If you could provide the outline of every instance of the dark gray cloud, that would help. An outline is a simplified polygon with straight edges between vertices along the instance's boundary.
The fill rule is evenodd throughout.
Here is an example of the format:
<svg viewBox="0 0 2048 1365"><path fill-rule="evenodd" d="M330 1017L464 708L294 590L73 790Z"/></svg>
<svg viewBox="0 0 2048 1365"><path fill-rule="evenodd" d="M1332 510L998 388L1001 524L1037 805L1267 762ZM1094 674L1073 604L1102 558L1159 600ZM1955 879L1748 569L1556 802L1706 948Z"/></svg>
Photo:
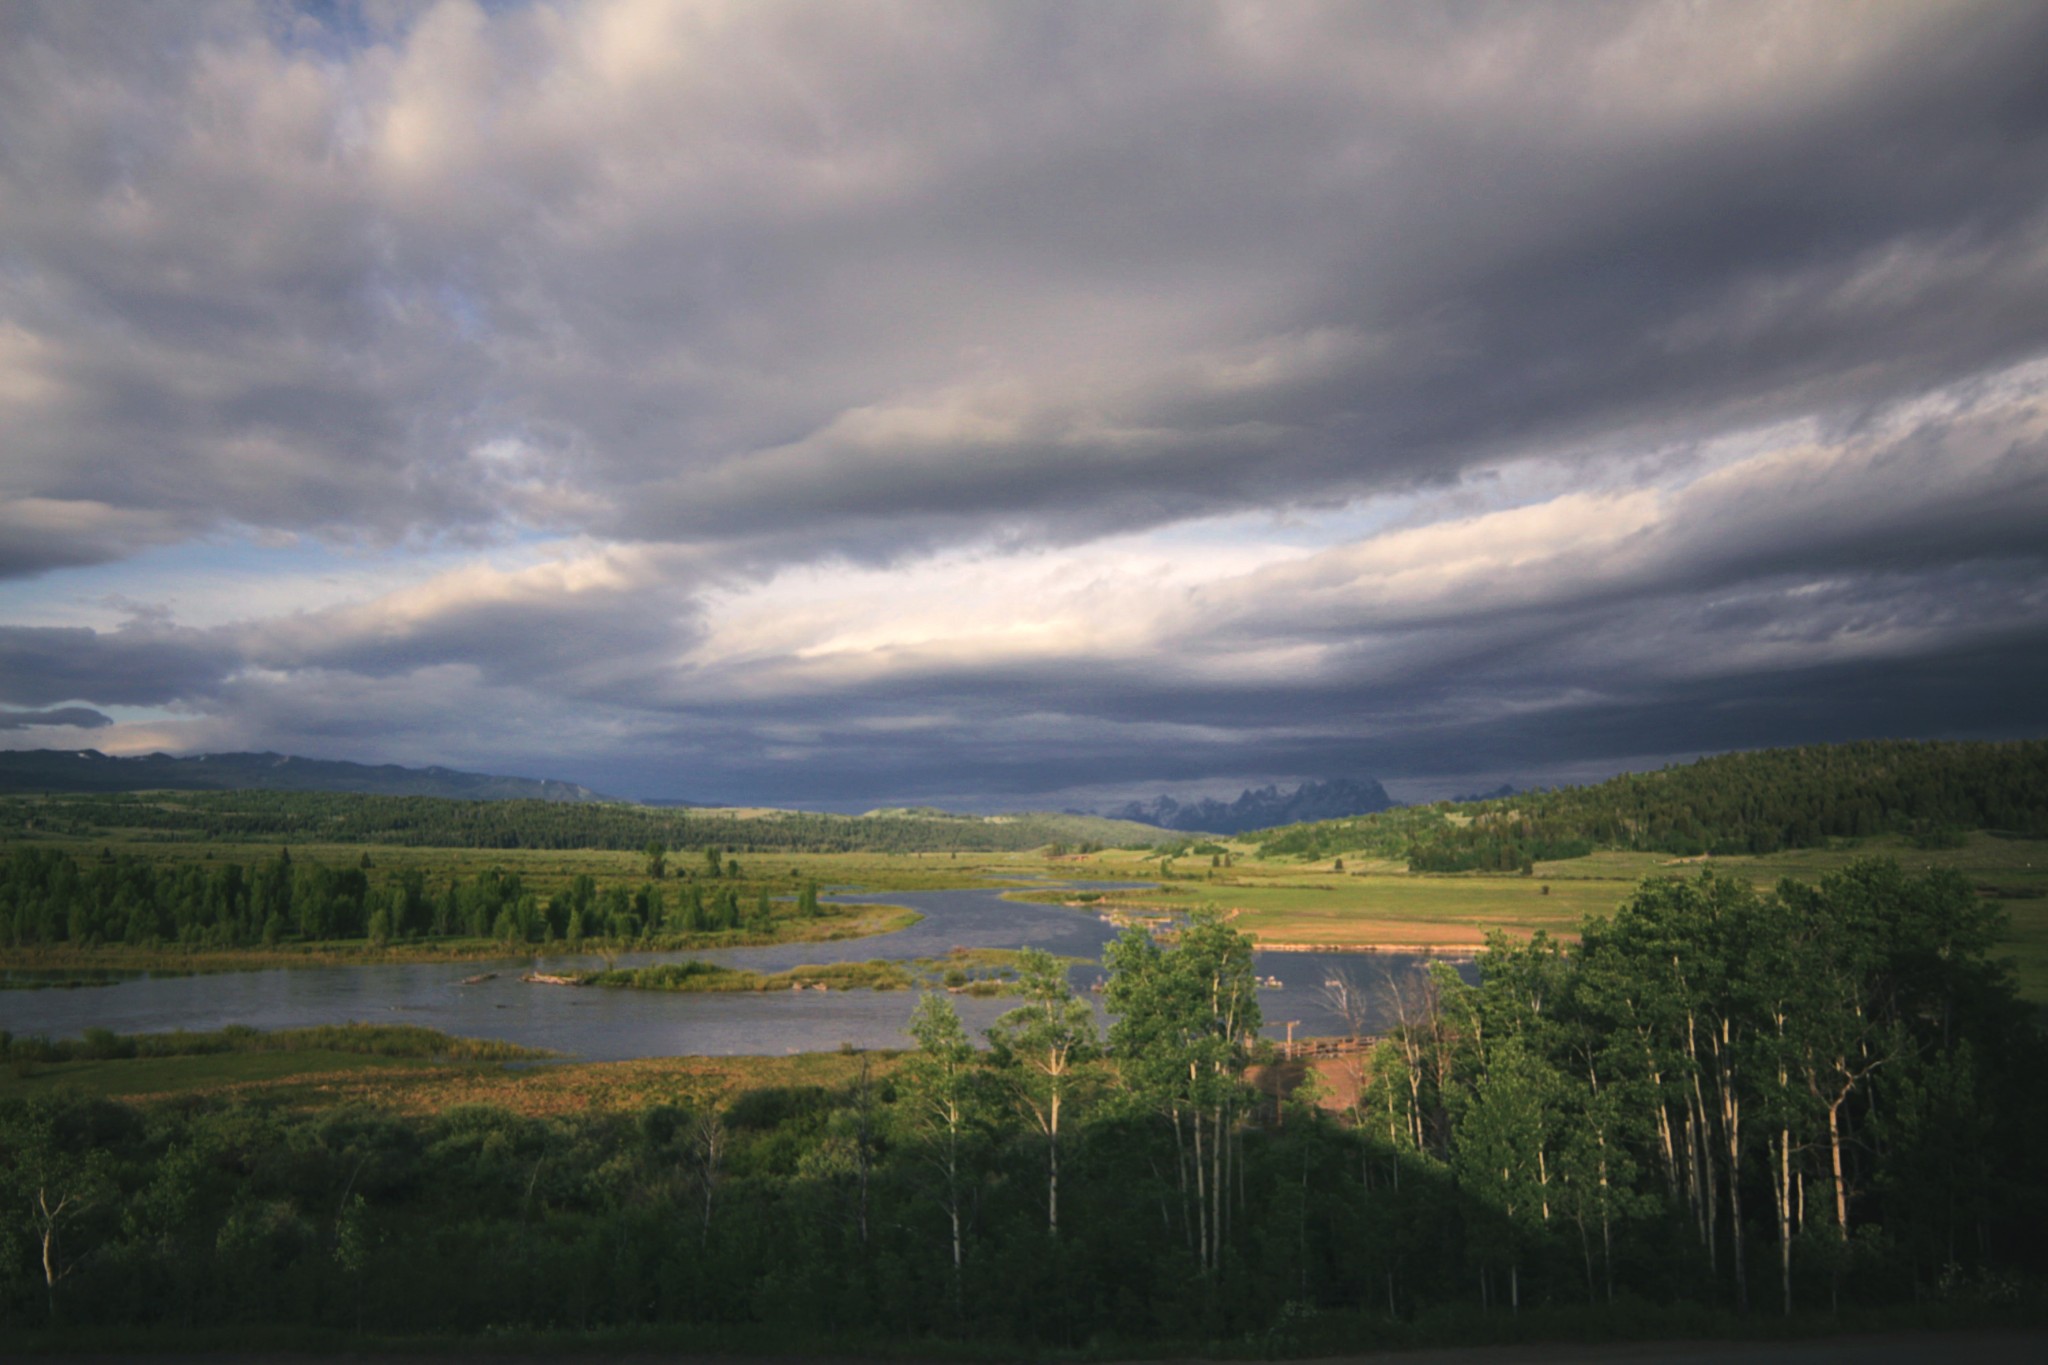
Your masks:
<svg viewBox="0 0 2048 1365"><path fill-rule="evenodd" d="M366 554L442 553L434 572L293 612L217 610L197 629L162 612L109 632L36 597L36 625L0 626L0 702L25 708L160 707L163 718L108 739L512 767L652 794L841 802L1238 777L1482 773L1854 733L2039 732L2048 714L2004 679L2037 679L2048 592L2048 10L2029 4L1121 5L435 4L315 7L12 4L0 21L0 579L57 584L169 545L310 538ZM552 539L537 565L446 570L447 553ZM1289 517L1324 528L1275 549ZM177 584L116 587L169 601Z"/></svg>
<svg viewBox="0 0 2048 1365"><path fill-rule="evenodd" d="M2000 738L2041 732L2039 699L2048 683L2048 641L2035 633L1938 654L1787 669L1766 668L1632 685L1605 695L1535 697L1487 687L1482 675L1391 698L1378 688L1268 689L1187 703L1188 698L1135 684L1121 689L1106 681L1086 702L1092 725L1063 710L1023 711L1034 699L1056 708L1081 702L1071 693L1045 695L1028 685L962 692L981 703L960 725L907 743L825 721L811 743L782 763L769 762L743 728L686 766L616 755L605 770L639 788L734 801L781 801L858 808L889 792L907 799L970 798L991 809L1037 803L1068 788L1208 785L1212 790L1277 777L1388 773L1413 782L1483 773L1535 783L1562 772L1611 773L1670 755L1873 737ZM1197 716L1215 714L1220 732L1200 737Z"/></svg>
<svg viewBox="0 0 2048 1365"><path fill-rule="evenodd" d="M147 547L179 540L193 529L189 523L181 525L177 517L153 510L116 508L102 502L27 497L0 503L0 579L31 576L48 570L120 561Z"/></svg>
<svg viewBox="0 0 2048 1365"><path fill-rule="evenodd" d="M468 669L489 685L521 685L577 702L649 700L663 663L682 658L702 638L701 611L691 589L699 586L689 566L663 554L618 550L506 572L477 568L458 570L371 603L308 612L231 631L237 648L268 669L318 669L384 680L442 666Z"/></svg>
<svg viewBox="0 0 2048 1365"><path fill-rule="evenodd" d="M111 718L94 709L73 707L42 711L21 711L0 709L0 731L10 731L52 727L75 728L98 728L113 725Z"/></svg>
<svg viewBox="0 0 2048 1365"><path fill-rule="evenodd" d="M0 703L42 707L72 700L98 704L146 706L205 699L239 663L228 646L194 632L138 629L103 632L85 628L0 626Z"/></svg>

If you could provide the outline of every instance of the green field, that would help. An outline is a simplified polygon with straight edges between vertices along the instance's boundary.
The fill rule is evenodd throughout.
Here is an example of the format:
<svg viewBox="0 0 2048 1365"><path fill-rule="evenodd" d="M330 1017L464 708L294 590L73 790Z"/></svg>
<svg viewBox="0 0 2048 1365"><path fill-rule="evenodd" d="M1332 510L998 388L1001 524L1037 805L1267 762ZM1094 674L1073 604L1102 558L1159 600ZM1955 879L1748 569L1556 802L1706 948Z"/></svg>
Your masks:
<svg viewBox="0 0 2048 1365"><path fill-rule="evenodd" d="M765 974L696 960L582 974L577 984L616 989L636 989L693 993L760 992L799 990L940 990L981 995L1009 994L1018 976L1023 955L1019 950L956 948L946 957L798 965L785 971ZM1081 960L1061 959L1071 966Z"/></svg>
<svg viewBox="0 0 2048 1365"><path fill-rule="evenodd" d="M764 1086L841 1085L866 1065L885 1074L895 1066L894 1054L815 1053L781 1057L675 1057L620 1062L529 1065L392 1056L316 1048L301 1051L252 1052L56 1062L23 1070L0 1068L0 1101L63 1093L150 1103L207 1097L258 1100L304 1111L363 1105L402 1113L437 1114L463 1104L488 1104L526 1115L638 1112L655 1103L700 1105Z"/></svg>
<svg viewBox="0 0 2048 1365"><path fill-rule="evenodd" d="M494 1040L459 1038L416 1026L351 1023L264 1032L238 1025L214 1032L179 1032L125 1036L89 1029L83 1039L53 1042L44 1039L0 1037L0 1100L68 1092L110 1098L151 1098L252 1091L274 1094L330 1085L336 1078L383 1079L393 1073L467 1075L506 1073L506 1064L551 1060L556 1054Z"/></svg>
<svg viewBox="0 0 2048 1365"><path fill-rule="evenodd" d="M1542 927L1556 933L1570 932L1585 913L1610 911L1626 894L1631 883L1588 881L1554 886L1546 895L1541 884L1519 878L1448 878L1296 871L1162 884L1157 890L1105 894L1095 907L1143 913L1211 906L1226 912L1233 927L1252 936L1260 945L1344 948L1478 948L1492 929L1523 935Z"/></svg>
<svg viewBox="0 0 2048 1365"><path fill-rule="evenodd" d="M111 1098L165 1097L182 1094L293 1088L315 1078L331 1078L339 1074L379 1075L389 1072L446 1072L447 1065L427 1060L315 1050L306 1052L230 1054L69 1061L39 1065L31 1069L0 1071L0 1099L38 1095L61 1089Z"/></svg>
<svg viewBox="0 0 2048 1365"><path fill-rule="evenodd" d="M1232 925L1266 946L1294 945L1353 949L1413 947L1455 952L1474 950L1492 930L1523 938L1539 930L1570 936L1585 915L1611 913L1645 876L1694 876L1705 870L1749 880L1763 890L1786 878L1810 882L1870 857L1892 857L1909 869L1952 867L2004 904L2010 921L2009 949L2024 997L2048 1005L2048 844L1975 833L1955 849L1924 850L1898 839L1870 839L1851 847L1796 850L1761 856L1678 859L1659 853L1601 852L1582 858L1537 864L1533 875L1416 874L1389 860L1255 861L1250 845L1234 844L1231 866L1211 869L1207 858L1181 857L1156 891L1108 893L1092 902L1020 892L1103 910L1124 909L1140 914L1210 905L1230 913ZM1158 857L1115 851L1082 859L1059 860L1068 875L1109 879L1160 875Z"/></svg>

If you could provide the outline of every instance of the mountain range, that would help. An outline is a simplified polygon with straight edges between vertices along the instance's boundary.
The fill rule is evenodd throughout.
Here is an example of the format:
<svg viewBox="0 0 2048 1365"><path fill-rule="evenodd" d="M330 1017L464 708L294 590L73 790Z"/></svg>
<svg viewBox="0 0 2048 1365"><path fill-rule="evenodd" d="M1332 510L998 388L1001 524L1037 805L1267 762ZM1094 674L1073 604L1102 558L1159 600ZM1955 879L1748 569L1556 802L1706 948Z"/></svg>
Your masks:
<svg viewBox="0 0 2048 1365"><path fill-rule="evenodd" d="M1164 794L1148 803L1132 802L1102 815L1181 831L1231 834L1289 824L1371 814L1397 806L1377 779L1336 779L1304 783L1287 793L1275 785L1245 790L1229 804L1211 797L1184 803Z"/></svg>

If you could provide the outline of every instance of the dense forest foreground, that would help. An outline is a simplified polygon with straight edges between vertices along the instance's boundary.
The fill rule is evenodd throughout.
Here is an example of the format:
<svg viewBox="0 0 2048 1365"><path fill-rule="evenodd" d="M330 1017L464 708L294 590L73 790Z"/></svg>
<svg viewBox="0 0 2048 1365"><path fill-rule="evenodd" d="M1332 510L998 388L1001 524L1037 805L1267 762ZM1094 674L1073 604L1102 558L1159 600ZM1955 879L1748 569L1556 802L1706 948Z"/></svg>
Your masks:
<svg viewBox="0 0 2048 1365"><path fill-rule="evenodd" d="M1502 1324L1561 1314L1593 1336L1660 1314L1776 1316L1919 1304L1927 1314L2024 1312L2038 1301L2048 1190L2036 1137L2048 1120L2042 1036L1995 959L1999 913L1961 877L1875 861L1768 892L1714 873L1652 878L1571 941L1494 942L1475 987L1443 968L1395 981L1399 1027L1316 1070L1263 1048L1249 941L1218 916L1200 912L1160 938L1134 929L1110 948L1107 1033L1052 959L1024 954L1020 1003L982 1039L969 1038L943 995L921 1002L905 1053L501 1072L490 1060L457 1061L389 1084L133 1089L134 1068L170 1068L175 1045L96 1036L59 1064L37 1053L0 1086L0 1314L11 1329L80 1333L113 1327L453 1334L662 1330L702 1343L947 1342L1033 1348L1200 1341L1277 1354L1401 1342L1453 1317ZM573 1088L600 1074L640 1078L609 1098ZM127 1067L128 1099L92 1082Z"/></svg>

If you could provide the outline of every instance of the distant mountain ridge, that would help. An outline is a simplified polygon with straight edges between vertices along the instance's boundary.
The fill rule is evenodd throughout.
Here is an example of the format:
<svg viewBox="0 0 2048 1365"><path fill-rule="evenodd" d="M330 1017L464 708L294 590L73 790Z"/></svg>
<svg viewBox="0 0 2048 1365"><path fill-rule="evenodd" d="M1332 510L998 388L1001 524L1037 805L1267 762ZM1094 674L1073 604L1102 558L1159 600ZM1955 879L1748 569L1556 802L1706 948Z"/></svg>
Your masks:
<svg viewBox="0 0 2048 1365"><path fill-rule="evenodd" d="M1303 784L1284 794L1277 785L1245 790L1234 802L1226 803L1211 797L1186 804L1164 794L1149 803L1131 802L1104 815L1180 831L1232 834L1290 824L1371 814L1397 806L1378 780L1339 778Z"/></svg>
<svg viewBox="0 0 2048 1365"><path fill-rule="evenodd" d="M610 801L615 799L569 782L467 772L436 766L418 768L302 758L273 752L204 754L180 757L161 753L132 757L114 757L96 750L0 751L0 793L107 793L161 789L309 791L487 800L539 800L574 803Z"/></svg>

